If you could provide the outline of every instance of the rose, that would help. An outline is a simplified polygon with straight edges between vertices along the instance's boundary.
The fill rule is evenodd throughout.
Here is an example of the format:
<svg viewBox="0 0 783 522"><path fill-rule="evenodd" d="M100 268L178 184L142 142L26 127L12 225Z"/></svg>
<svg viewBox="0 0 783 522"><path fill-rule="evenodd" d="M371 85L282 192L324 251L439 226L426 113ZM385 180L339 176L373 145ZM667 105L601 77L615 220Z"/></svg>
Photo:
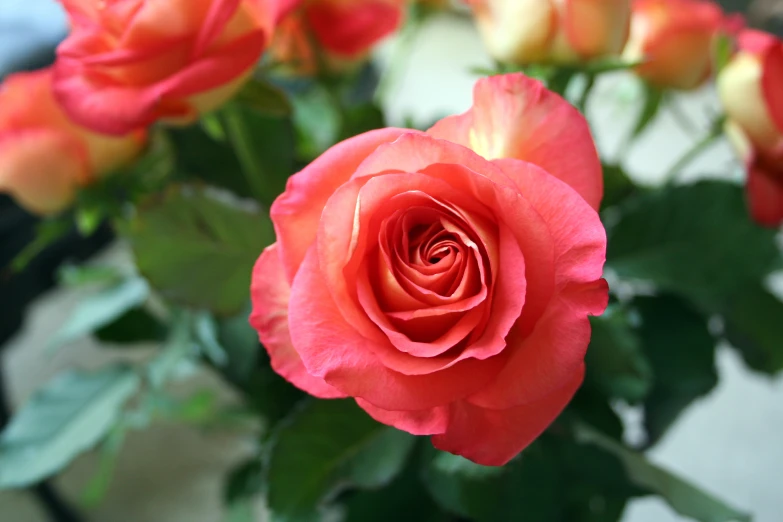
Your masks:
<svg viewBox="0 0 783 522"><path fill-rule="evenodd" d="M144 132L138 131L125 137L112 137L95 134L70 122L55 101L51 89L51 74L49 70L10 75L0 87L0 192L8 192L23 206L32 212L46 214L60 211L72 203L77 188L88 184L101 175L129 160L141 149L145 137Z"/></svg>
<svg viewBox="0 0 783 522"><path fill-rule="evenodd" d="M631 33L624 55L630 61L645 61L634 70L640 76L657 86L680 89L693 89L703 84L712 74L712 50L715 37L727 22L719 6L710 0L634 0Z"/></svg>
<svg viewBox="0 0 783 522"><path fill-rule="evenodd" d="M474 105L468 113L442 120L426 133L390 128L365 133L334 146L293 178L270 209L278 240L261 254L253 273L251 322L269 353L273 368L296 386L320 398L353 397L373 418L414 434L432 435L435 446L487 465L503 465L539 435L563 409L583 380L585 351L590 337L589 315L602 313L607 303L607 285L601 278L607 238L596 211L603 193L601 167L586 121L572 106L531 78L515 74L479 80L474 93Z"/></svg>
<svg viewBox="0 0 783 522"><path fill-rule="evenodd" d="M270 40L279 0L107 0L99 2L92 0L62 0L71 20L72 32L59 47L54 76L56 96L73 120L96 131L113 134L123 134L135 128L147 126L158 120L190 122L201 113L214 109L233 95L250 73Z"/></svg>
<svg viewBox="0 0 783 522"><path fill-rule="evenodd" d="M270 51L276 60L287 65L289 69L299 74L313 74L317 67L319 54L322 64L333 72L352 67L357 62L363 59L377 43L397 30L402 22L406 4L404 0L304 0L299 7L282 20Z"/></svg>
<svg viewBox="0 0 783 522"><path fill-rule="evenodd" d="M783 41L763 32L747 30L738 36L739 51L718 76L718 88L721 100L728 118L727 133L735 147L746 162L748 169L747 189L752 214L759 223L770 226L779 226L783 220Z"/></svg>
<svg viewBox="0 0 783 522"><path fill-rule="evenodd" d="M574 62L620 54L627 39L630 20L630 0L466 0L471 6L480 32L491 56L499 61L520 64L549 61L560 62Z"/></svg>

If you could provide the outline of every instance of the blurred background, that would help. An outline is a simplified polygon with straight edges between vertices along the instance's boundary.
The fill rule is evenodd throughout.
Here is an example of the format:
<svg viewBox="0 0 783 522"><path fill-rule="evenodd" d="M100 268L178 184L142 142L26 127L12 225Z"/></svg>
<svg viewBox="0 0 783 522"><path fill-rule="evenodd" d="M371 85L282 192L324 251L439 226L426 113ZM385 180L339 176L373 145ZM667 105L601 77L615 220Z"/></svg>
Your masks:
<svg viewBox="0 0 783 522"><path fill-rule="evenodd" d="M253 443L250 433L201 432L185 426L160 422L143 431L133 432L122 451L106 498L98 505L84 509L84 492L99 465L97 455L84 455L54 482L28 491L0 492L0 521L19 522L77 521L112 522L215 522L221 519L221 491L224 474L249 453ZM753 514L756 522L780 522L783 505L779 490L783 475L783 378L766 379L747 370L736 353L722 348L718 354L719 385L711 395L695 403L650 454L651 459ZM145 357L150 347L114 353L87 339L53 354L46 350L50 335L62 324L77 302L77 292L55 286L58 265L85 260L131 265L126 248L103 229L87 240L74 234L49 249L20 275L0 270L0 426L10 410L24 402L37 387L65 367L94 368L116 358ZM417 36L413 50L391 82L384 102L394 125L409 121L425 123L469 108L474 77L469 70L490 64L469 18L445 15L429 22ZM602 81L587 110L600 150L609 157L622 157L626 168L641 182L651 184L702 135L718 108L712 87L680 96L680 112L665 111L632 150L622 150L621 140L633 123L634 85L622 73ZM0 74L43 66L51 60L53 48L65 32L65 18L55 0L1 0L0 5ZM35 220L3 197L0 201L0 267L6 263L33 235ZM726 9L746 12L752 24L783 34L783 0L723 0ZM710 175L741 176L742 170L726 144L721 141L688 169L686 180ZM626 522L675 522L681 520L661 501L653 498L632 501L625 515ZM201 373L186 383L192 389L213 388L225 402L236 400L217 380ZM639 419L636 411L623 411L631 439ZM378 54L380 64L388 63L394 42L390 42ZM78 506L79 518L68 506ZM776 288L783 291L783 277Z"/></svg>

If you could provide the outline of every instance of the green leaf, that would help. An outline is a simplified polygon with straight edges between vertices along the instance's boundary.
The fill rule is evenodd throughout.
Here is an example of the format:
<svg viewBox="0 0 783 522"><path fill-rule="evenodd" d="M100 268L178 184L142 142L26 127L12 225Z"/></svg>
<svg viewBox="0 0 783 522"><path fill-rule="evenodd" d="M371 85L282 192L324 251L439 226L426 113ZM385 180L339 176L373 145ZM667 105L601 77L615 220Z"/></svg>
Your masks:
<svg viewBox="0 0 783 522"><path fill-rule="evenodd" d="M561 485L563 479L551 453L547 449L544 442L539 440L522 452L518 458L501 468L480 466L461 457L438 451L425 469L425 481L432 495L443 508L458 515L480 522L518 522L524 513L524 520L540 522L560 521L564 507L561 501Z"/></svg>
<svg viewBox="0 0 783 522"><path fill-rule="evenodd" d="M270 448L267 481L267 502L275 521L301 521L318 520L318 508L339 490L348 486L365 487L379 487L391 481L402 469L415 439L411 436L380 424L372 419L351 400L310 401L304 408L294 414L288 423L279 429Z"/></svg>
<svg viewBox="0 0 783 522"><path fill-rule="evenodd" d="M728 34L724 33L720 33L713 39L713 60L716 74L721 72L731 59L735 49L734 38Z"/></svg>
<svg viewBox="0 0 783 522"><path fill-rule="evenodd" d="M584 444L591 444L603 449L620 459L631 481L639 487L661 496L678 513L702 522L750 522L751 516L738 511L665 470L647 461L644 456L628 449L619 443L584 424L576 424L575 435L578 441Z"/></svg>
<svg viewBox="0 0 783 522"><path fill-rule="evenodd" d="M0 488L22 487L31 485L59 471L78 455L94 446L114 425L124 404L138 389L140 381L133 369L122 366L113 366L94 373L87 373L72 371L61 374L39 390L15 416L0 436Z"/></svg>
<svg viewBox="0 0 783 522"><path fill-rule="evenodd" d="M398 522L403 520L407 522L446 522L452 519L442 512L428 494L425 486L420 479L419 464L415 459L410 459L409 464L392 483L385 487L378 489L351 492L341 503L345 506L345 515L344 522Z"/></svg>
<svg viewBox="0 0 783 522"><path fill-rule="evenodd" d="M67 217L61 216L42 220L36 227L35 238L16 255L10 264L13 271L20 272L35 258L48 247L56 241L64 237L73 230L73 222Z"/></svg>
<svg viewBox="0 0 783 522"><path fill-rule="evenodd" d="M279 88L267 82L256 79L252 79L246 83L233 100L263 115L269 116L284 117L291 114L292 108L287 96L285 92Z"/></svg>
<svg viewBox="0 0 783 522"><path fill-rule="evenodd" d="M603 316L591 318L592 335L586 358L587 380L592 382L608 396L622 399L632 404L641 401L649 392L652 382L652 371L643 351L639 339L629 323L628 317L617 307L610 307Z"/></svg>
<svg viewBox="0 0 783 522"><path fill-rule="evenodd" d="M72 287L77 287L95 285L114 285L121 282L125 277L121 270L114 266L104 265L85 265L81 266L73 265L65 265L59 270L58 277L59 281L64 285Z"/></svg>
<svg viewBox="0 0 783 522"><path fill-rule="evenodd" d="M139 270L162 295L178 304L209 310L217 314L232 315L241 311L249 296L250 277L255 260L266 245L273 241L274 235L269 218L257 210L244 208L237 203L218 198L203 190L177 186L164 196L139 209L138 213L125 229L134 252Z"/></svg>
<svg viewBox="0 0 783 522"><path fill-rule="evenodd" d="M723 315L725 322L725 334L727 339L740 353L749 367L757 371L770 375L774 375L783 370L783 303L760 284L750 284L743 287L741 291L733 295Z"/></svg>
<svg viewBox="0 0 783 522"><path fill-rule="evenodd" d="M366 103L360 105L346 108L343 114L343 121L340 133L340 141L375 129L386 127L385 117L383 112L380 107L372 103Z"/></svg>
<svg viewBox="0 0 783 522"><path fill-rule="evenodd" d="M661 289L677 293L708 309L719 306L750 282L755 282L765 277L781 257L775 242L775 231L764 229L754 224L749 217L742 188L729 183L711 180L685 186L677 186L641 195L627 202L619 222L608 231L607 267L623 278L651 283Z"/></svg>
<svg viewBox="0 0 783 522"><path fill-rule="evenodd" d="M193 322L195 338L201 347L204 354L211 362L217 366L225 366L228 361L228 355L220 343L218 337L218 326L214 317L207 312L199 312L194 315Z"/></svg>
<svg viewBox="0 0 783 522"><path fill-rule="evenodd" d="M254 459L244 462L232 469L226 482L223 494L224 502L229 505L246 500L262 493L264 482L264 467L262 462L258 459Z"/></svg>
<svg viewBox="0 0 783 522"><path fill-rule="evenodd" d="M632 132L632 138L637 138L644 132L655 119L661 107L664 96L664 91L649 84L645 83L643 87L643 104Z"/></svg>
<svg viewBox="0 0 783 522"><path fill-rule="evenodd" d="M167 327L159 320L143 308L137 307L129 310L110 323L95 330L93 334L97 339L104 343L120 345L132 345L140 343L161 342L166 339Z"/></svg>
<svg viewBox="0 0 783 522"><path fill-rule="evenodd" d="M235 317L225 318L218 321L218 342L227 355L227 364L223 370L231 382L244 386L258 366L259 357L262 350L257 333L249 324L248 319L250 309L249 302L244 311Z"/></svg>
<svg viewBox="0 0 783 522"><path fill-rule="evenodd" d="M644 351L654 371L654 383L650 394L644 402L645 422L649 445L657 442L685 408L692 402L710 392L718 382L714 359L716 342L709 332L706 318L695 311L684 301L674 296L662 296L637 298L632 304L642 319L638 331Z"/></svg>
<svg viewBox="0 0 783 522"><path fill-rule="evenodd" d="M109 324L129 311L143 304L149 296L149 286L145 280L137 277L128 279L117 285L102 290L83 299L77 306L66 322L50 341L50 348L56 348L85 336Z"/></svg>
<svg viewBox="0 0 783 522"><path fill-rule="evenodd" d="M602 203L602 209L604 209L621 203L627 198L635 194L639 189L620 166L603 164L604 184L604 197Z"/></svg>
<svg viewBox="0 0 783 522"><path fill-rule="evenodd" d="M292 100L294 108L293 120L298 134L299 155L308 160L315 158L338 141L342 124L342 116L338 103L325 87L319 85L315 85L310 88L297 94Z"/></svg>
<svg viewBox="0 0 783 522"><path fill-rule="evenodd" d="M241 197L252 197L252 193L244 176L241 166L229 144L213 139L204 128L197 126L190 126L179 128L174 128L169 131L171 141L176 149L176 166L179 177L184 180L196 178L212 185L227 189Z"/></svg>
<svg viewBox="0 0 783 522"><path fill-rule="evenodd" d="M172 318L172 324L167 341L158 355L150 361L146 369L147 378L152 388L160 390L183 362L199 353L195 348L192 332L192 316L186 312L179 312Z"/></svg>

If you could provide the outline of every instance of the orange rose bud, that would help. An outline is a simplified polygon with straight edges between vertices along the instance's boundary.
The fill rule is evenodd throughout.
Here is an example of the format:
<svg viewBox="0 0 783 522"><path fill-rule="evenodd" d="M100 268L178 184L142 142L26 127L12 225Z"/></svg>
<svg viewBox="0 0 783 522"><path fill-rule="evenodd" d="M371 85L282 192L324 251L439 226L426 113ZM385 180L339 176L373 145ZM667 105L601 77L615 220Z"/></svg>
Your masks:
<svg viewBox="0 0 783 522"><path fill-rule="evenodd" d="M631 35L624 54L629 61L644 60L644 64L636 68L636 74L657 86L679 89L694 89L703 84L712 74L713 65L712 54L715 38L725 26L727 19L719 6L711 0L635 0L633 4Z"/></svg>
<svg viewBox="0 0 783 522"><path fill-rule="evenodd" d="M551 61L565 63L582 61L619 54L626 43L630 24L630 0L469 0L481 34L490 54L499 61L520 64Z"/></svg>
<svg viewBox="0 0 783 522"><path fill-rule="evenodd" d="M73 202L77 188L90 183L100 176L132 158L143 146L145 135L142 131L123 137L111 137L93 133L72 123L57 104L52 94L50 70L43 70L31 73L21 73L8 77L0 88L0 192L9 193L24 207L34 213L43 214L57 213Z"/></svg>
<svg viewBox="0 0 783 522"><path fill-rule="evenodd" d="M72 34L60 45L54 75L55 94L71 119L98 132L120 135L162 119L171 122L191 122L200 114L218 107L236 92L250 73L270 41L275 21L285 2L275 0L104 0L62 0L72 23Z"/></svg>
<svg viewBox="0 0 783 522"><path fill-rule="evenodd" d="M331 71L342 71L365 59L375 45L398 29L403 20L406 4L405 0L305 0L299 7L282 20L276 31L274 42L270 50L275 59L297 74L313 74L320 65Z"/></svg>
<svg viewBox="0 0 783 522"><path fill-rule="evenodd" d="M727 134L747 166L748 172L747 191L752 214L759 224L778 227L783 221L783 42L772 35L757 31L748 30L740 34L738 40L740 50L718 76L718 91L728 118Z"/></svg>

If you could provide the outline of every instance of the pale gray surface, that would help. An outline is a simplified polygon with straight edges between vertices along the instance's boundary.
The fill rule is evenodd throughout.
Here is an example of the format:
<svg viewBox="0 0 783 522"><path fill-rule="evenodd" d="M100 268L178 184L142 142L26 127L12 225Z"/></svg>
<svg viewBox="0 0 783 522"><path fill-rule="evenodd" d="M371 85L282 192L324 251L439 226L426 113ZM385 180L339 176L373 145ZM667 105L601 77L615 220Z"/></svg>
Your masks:
<svg viewBox="0 0 783 522"><path fill-rule="evenodd" d="M694 404L653 452L651 458L756 515L755 522L781 522L780 486L783 478L783 379L766 380L748 372L733 352L723 348L719 353L720 387L709 397ZM220 518L219 494L223 473L246 454L251 446L246 434L203 434L182 426L158 425L145 432L133 435L123 452L114 483L104 504L90 515L91 522L217 522ZM474 77L466 72L467 67L489 64L472 27L460 22L440 21L430 25L419 41L408 72L397 84L387 105L395 122L410 114L424 122L469 108ZM105 362L107 352L88 341L71 346L54 357L45 356L43 349L51 332L63 321L75 298L73 292L59 290L46 295L32 308L24 331L16 338L4 361L16 400L21 402L36 386L62 368L71 366L94 367ZM628 166L648 181L662 171L662 162L671 163L688 147L693 138L682 131L668 114L630 156ZM612 101L614 92L627 90L621 80L602 83L596 102L590 107L602 150L613 153L630 117L627 107ZM19 522L46 522L24 494L1 493L0 498L0 521ZM634 501L626 513L625 522L676 522L680 520L661 502L655 499ZM92 455L81 459L58 482L69 497L76 500L96 461ZM735 163L725 144L694 166L690 174L721 170ZM691 117L705 124L705 108L714 107L714 96L709 90L689 96ZM222 387L217 381L204 375L196 377L190 386ZM47 0L14 0L15 5L34 6L47 4ZM9 0L1 0L0 17L4 16ZM628 422L634 424L633 414L628 414ZM123 256L121 248L113 254Z"/></svg>

